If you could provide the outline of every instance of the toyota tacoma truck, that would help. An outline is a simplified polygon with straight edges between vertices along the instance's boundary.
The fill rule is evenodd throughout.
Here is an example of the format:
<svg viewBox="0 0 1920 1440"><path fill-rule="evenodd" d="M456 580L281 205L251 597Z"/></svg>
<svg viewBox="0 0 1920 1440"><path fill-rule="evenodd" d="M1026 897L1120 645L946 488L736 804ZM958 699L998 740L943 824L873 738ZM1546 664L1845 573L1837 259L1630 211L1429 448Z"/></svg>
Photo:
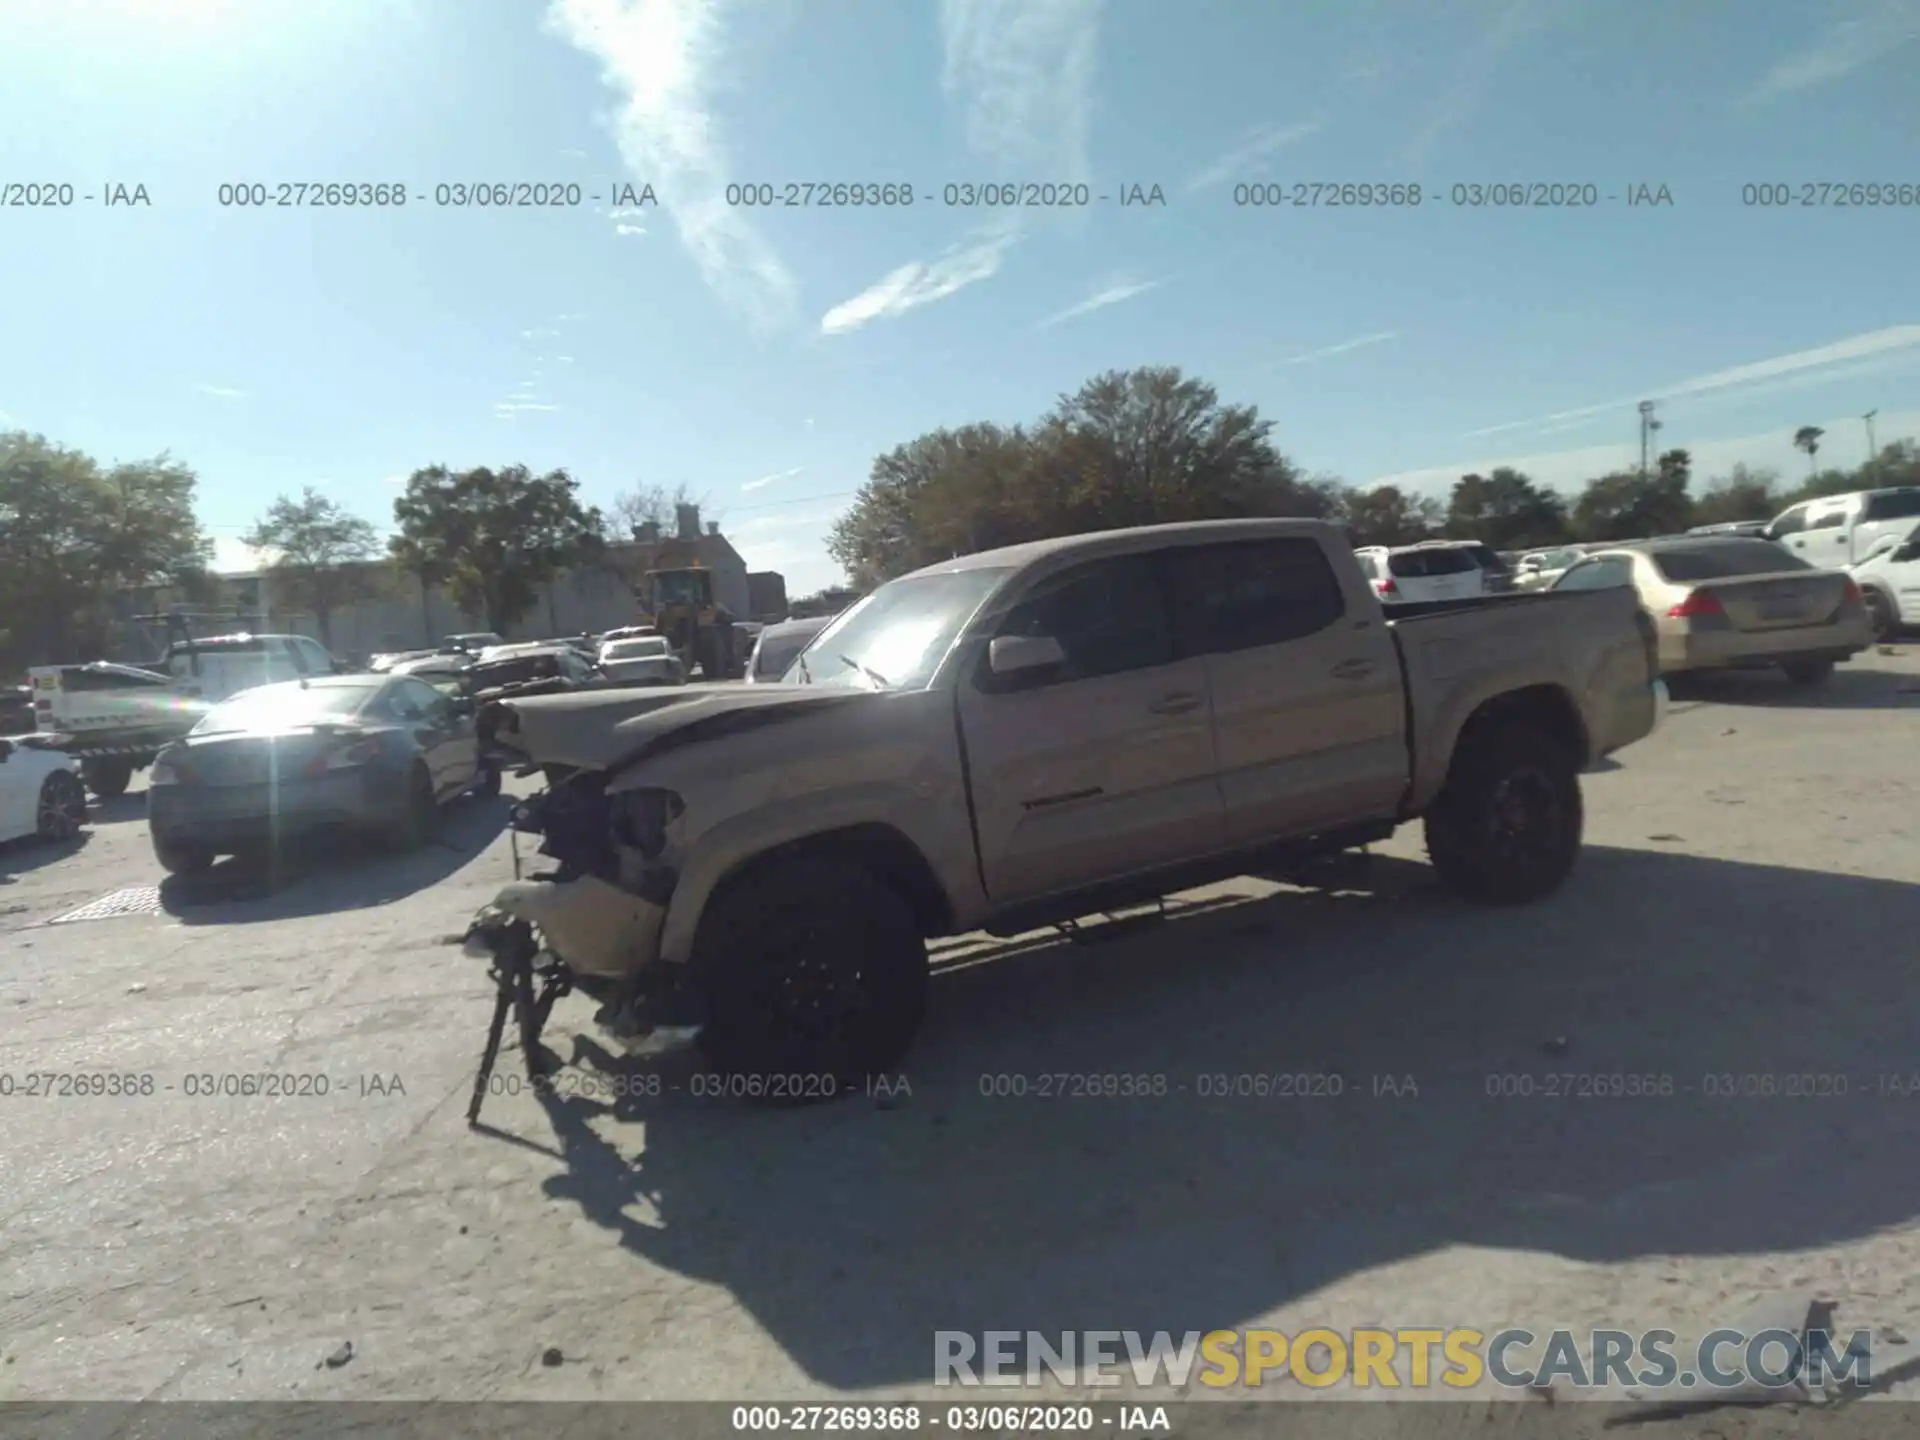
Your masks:
<svg viewBox="0 0 1920 1440"><path fill-rule="evenodd" d="M1654 729L1660 696L1651 627L1630 590L1499 595L1397 606L1388 618L1340 528L1317 520L1265 519L1171 524L1066 537L956 558L887 583L832 621L774 684L585 692L501 701L482 710L482 734L550 779L512 820L557 866L506 887L468 929L466 952L491 959L500 997L481 1075L490 1068L507 1014L517 1011L530 1069L553 1063L536 1042L554 998L576 988L601 1001L599 1027L631 1050L690 1038L750 1096L801 1101L843 1093L900 1062L928 1004L928 939L979 930L1010 936L1380 840L1419 818L1439 878L1471 901L1506 906L1550 895L1573 869L1583 834L1581 770Z"/></svg>

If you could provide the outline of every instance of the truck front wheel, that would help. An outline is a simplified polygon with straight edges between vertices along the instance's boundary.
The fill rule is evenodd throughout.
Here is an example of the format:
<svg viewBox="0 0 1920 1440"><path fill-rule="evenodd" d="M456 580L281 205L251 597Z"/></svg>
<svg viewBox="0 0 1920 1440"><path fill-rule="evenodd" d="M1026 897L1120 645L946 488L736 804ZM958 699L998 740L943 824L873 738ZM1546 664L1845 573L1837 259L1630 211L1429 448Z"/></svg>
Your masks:
<svg viewBox="0 0 1920 1440"><path fill-rule="evenodd" d="M1576 759L1562 747L1533 728L1508 724L1486 727L1464 737L1453 760L1446 783L1424 820L1429 859L1447 885L1466 899L1488 905L1518 905L1539 899L1555 891L1572 871L1581 843L1584 816Z"/></svg>
<svg viewBox="0 0 1920 1440"><path fill-rule="evenodd" d="M81 766L82 780L97 799L106 800L118 799L128 789L133 771L132 763L126 760L109 758L83 760Z"/></svg>
<svg viewBox="0 0 1920 1440"><path fill-rule="evenodd" d="M715 893L702 916L692 959L708 1005L700 1048L743 1097L778 1104L807 1103L846 1094L893 1068L912 1045L924 1017L929 972L924 940L908 901L871 871L849 861L823 856L795 858L752 867Z"/></svg>

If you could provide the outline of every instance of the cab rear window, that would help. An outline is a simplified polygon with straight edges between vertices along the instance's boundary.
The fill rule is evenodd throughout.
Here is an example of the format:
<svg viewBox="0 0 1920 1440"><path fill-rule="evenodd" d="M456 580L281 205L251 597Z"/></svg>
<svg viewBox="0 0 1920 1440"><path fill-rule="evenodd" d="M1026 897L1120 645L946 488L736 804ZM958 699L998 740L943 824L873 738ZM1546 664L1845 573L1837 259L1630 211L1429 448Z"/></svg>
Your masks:
<svg viewBox="0 0 1920 1440"><path fill-rule="evenodd" d="M1479 568L1470 554L1463 549L1436 548L1397 552L1387 557L1391 574L1398 578L1429 578L1470 573Z"/></svg>

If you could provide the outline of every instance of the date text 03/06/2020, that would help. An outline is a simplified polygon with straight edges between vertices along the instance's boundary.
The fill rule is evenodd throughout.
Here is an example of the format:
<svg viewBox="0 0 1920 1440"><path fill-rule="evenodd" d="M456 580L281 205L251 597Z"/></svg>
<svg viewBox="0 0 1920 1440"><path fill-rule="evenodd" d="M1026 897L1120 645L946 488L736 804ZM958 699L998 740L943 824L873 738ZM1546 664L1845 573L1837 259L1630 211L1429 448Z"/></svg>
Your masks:
<svg viewBox="0 0 1920 1440"><path fill-rule="evenodd" d="M1350 1080L1339 1072L1276 1070L1256 1072L1210 1072L1176 1075L1159 1072L982 1072L975 1083L979 1096L990 1099L1035 1100L1160 1100L1169 1098L1267 1100L1336 1100L1344 1098L1418 1099L1419 1081L1411 1074L1372 1074Z"/></svg>
<svg viewBox="0 0 1920 1440"><path fill-rule="evenodd" d="M1153 182L1007 181L992 180L947 182L935 188L895 181L820 181L744 181L727 185L722 195L728 207L758 209L898 210L921 206L976 210L1131 208L1166 209L1167 200L1163 187Z"/></svg>
<svg viewBox="0 0 1920 1440"><path fill-rule="evenodd" d="M1675 197L1666 183L1636 182L1603 185L1592 181L1493 181L1428 184L1416 182L1346 181L1246 181L1232 186L1231 202L1236 209L1317 209L1332 210L1515 209L1672 208Z"/></svg>
<svg viewBox="0 0 1920 1440"><path fill-rule="evenodd" d="M92 1102L122 1100L159 1100L166 1096L194 1100L363 1099L407 1096L405 1081L396 1073L371 1073L336 1075L323 1072L264 1071L254 1072L192 1072L168 1080L149 1072L63 1071L0 1072L0 1100Z"/></svg>

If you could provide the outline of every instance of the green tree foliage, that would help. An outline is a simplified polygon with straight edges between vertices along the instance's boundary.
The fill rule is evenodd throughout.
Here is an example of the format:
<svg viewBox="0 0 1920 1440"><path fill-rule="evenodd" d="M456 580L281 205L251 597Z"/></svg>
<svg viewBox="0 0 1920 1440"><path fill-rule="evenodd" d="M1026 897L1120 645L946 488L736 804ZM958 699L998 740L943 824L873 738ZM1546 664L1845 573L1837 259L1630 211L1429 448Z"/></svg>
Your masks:
<svg viewBox="0 0 1920 1440"><path fill-rule="evenodd" d="M1590 542L1633 539L1684 532L1693 522L1693 502L1687 491L1692 463L1686 450L1671 450L1660 455L1655 473L1643 476L1637 471L1613 473L1590 482L1575 504L1572 525L1578 539Z"/></svg>
<svg viewBox="0 0 1920 1440"><path fill-rule="evenodd" d="M1690 524L1702 525L1771 520L1785 505L1779 486L1779 476L1773 471L1751 471L1744 465L1736 464L1728 475L1710 480L1694 500Z"/></svg>
<svg viewBox="0 0 1920 1440"><path fill-rule="evenodd" d="M1445 520L1445 534L1454 538L1482 540L1498 551L1554 545L1567 537L1567 516L1565 500L1551 489L1535 484L1528 476L1508 467L1497 467L1488 475L1468 474L1455 483L1449 499Z"/></svg>
<svg viewBox="0 0 1920 1440"><path fill-rule="evenodd" d="M1440 502L1433 498L1411 496L1392 483L1348 492L1342 498L1339 516L1356 546L1412 544L1438 535L1444 527L1445 516Z"/></svg>
<svg viewBox="0 0 1920 1440"><path fill-rule="evenodd" d="M313 612L324 645L332 647L331 618L338 609L381 592L381 573L369 563L382 558L382 547L375 527L308 486L298 500L282 494L243 538L243 544L273 555L268 565L285 597L296 606Z"/></svg>
<svg viewBox="0 0 1920 1440"><path fill-rule="evenodd" d="M1272 445L1271 426L1253 407L1222 405L1214 388L1169 367L1100 374L1030 427L980 424L931 432L878 457L852 508L831 532L827 549L862 588L959 553L1098 529L1174 521L1266 515L1329 515L1337 499L1325 482L1308 481Z"/></svg>
<svg viewBox="0 0 1920 1440"><path fill-rule="evenodd" d="M0 661L9 673L31 664L101 653L111 643L115 598L125 589L167 583L205 569L212 550L194 515L195 473L167 456L104 467L82 452L55 445L36 433L0 433L0 618Z"/></svg>
<svg viewBox="0 0 1920 1440"><path fill-rule="evenodd" d="M1825 433L1819 426L1802 426L1795 433L1793 440L1795 447L1801 449L1808 455L1810 480L1817 476L1817 456L1821 441Z"/></svg>
<svg viewBox="0 0 1920 1440"><path fill-rule="evenodd" d="M580 504L577 483L562 469L537 476L519 464L498 471L482 467L457 473L439 465L415 471L393 509L399 532L389 544L397 561L425 584L444 584L464 613L483 617L490 628L501 633L536 604L542 587L568 568L601 561L606 521L597 509Z"/></svg>

